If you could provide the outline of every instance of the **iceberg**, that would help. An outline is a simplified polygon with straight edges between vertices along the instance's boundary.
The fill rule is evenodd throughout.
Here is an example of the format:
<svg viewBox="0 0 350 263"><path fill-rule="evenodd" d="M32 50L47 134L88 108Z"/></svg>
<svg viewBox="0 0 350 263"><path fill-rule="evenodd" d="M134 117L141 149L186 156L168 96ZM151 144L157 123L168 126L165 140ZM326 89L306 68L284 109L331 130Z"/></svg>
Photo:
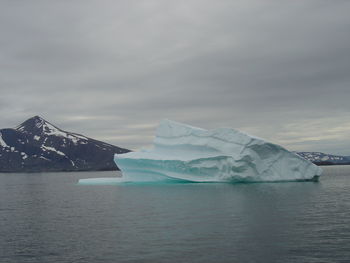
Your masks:
<svg viewBox="0 0 350 263"><path fill-rule="evenodd" d="M110 183L117 182L259 182L294 181L317 181L323 170L309 161L289 151L281 146L230 128L222 128L207 130L168 120L163 120L157 129L153 147L149 149L121 154L116 154L114 160L122 172L123 177L111 179Z"/></svg>

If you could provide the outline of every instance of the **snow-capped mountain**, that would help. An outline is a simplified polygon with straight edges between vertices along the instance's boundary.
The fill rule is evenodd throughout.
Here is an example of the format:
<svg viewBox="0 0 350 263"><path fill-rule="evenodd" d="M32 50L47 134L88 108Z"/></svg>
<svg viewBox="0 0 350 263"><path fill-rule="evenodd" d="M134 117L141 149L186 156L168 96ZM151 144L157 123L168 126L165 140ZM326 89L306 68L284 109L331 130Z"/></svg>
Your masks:
<svg viewBox="0 0 350 263"><path fill-rule="evenodd" d="M0 172L29 172L52 171L71 171L94 170L116 170L117 168L113 160L114 154L129 152L129 150L121 148L74 133L61 130L39 116L35 116L27 120L15 128L0 129Z"/></svg>
<svg viewBox="0 0 350 263"><path fill-rule="evenodd" d="M297 154L305 159L306 159L318 165L327 165L346 164L350 164L350 157L348 156L343 156L327 154L320 152L294 152Z"/></svg>

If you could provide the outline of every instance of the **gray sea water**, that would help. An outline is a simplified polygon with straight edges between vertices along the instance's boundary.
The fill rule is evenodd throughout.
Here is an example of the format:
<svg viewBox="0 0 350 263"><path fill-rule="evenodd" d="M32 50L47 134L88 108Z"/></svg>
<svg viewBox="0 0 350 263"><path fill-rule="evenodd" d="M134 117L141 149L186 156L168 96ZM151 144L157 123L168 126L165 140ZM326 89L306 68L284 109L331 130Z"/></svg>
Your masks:
<svg viewBox="0 0 350 263"><path fill-rule="evenodd" d="M350 166L324 167L324 173L319 182L233 184L182 184L95 186L77 185L78 179L114 176L113 172L25 174L0 174L0 262L46 262L227 262L350 262Z"/></svg>

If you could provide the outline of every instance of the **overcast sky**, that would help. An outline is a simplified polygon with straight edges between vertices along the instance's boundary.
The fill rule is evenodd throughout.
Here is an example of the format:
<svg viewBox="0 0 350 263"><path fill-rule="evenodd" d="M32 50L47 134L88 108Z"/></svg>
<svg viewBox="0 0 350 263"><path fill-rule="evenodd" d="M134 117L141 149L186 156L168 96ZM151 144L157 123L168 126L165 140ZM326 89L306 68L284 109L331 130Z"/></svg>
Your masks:
<svg viewBox="0 0 350 263"><path fill-rule="evenodd" d="M14 127L31 116L39 115L61 128L134 150L151 145L155 127L161 119L166 118L204 128L232 127L281 144L291 150L318 151L329 153L350 155L350 0L305 0L301 1L267 0L229 0L134 0L76 0L44 1L36 0L0 0L0 127Z"/></svg>

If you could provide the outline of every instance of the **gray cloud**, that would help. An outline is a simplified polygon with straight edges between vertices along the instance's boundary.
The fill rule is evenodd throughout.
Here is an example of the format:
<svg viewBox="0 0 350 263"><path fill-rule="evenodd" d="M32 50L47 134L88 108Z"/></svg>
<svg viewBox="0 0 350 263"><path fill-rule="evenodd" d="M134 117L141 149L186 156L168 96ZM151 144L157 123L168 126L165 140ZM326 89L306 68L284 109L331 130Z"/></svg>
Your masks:
<svg viewBox="0 0 350 263"><path fill-rule="evenodd" d="M350 155L350 107L348 102L350 97L350 20L348 13L350 6L348 1L324 1L320 0L294 1L218 1L200 0L161 1L157 0L131 1L94 0L86 1L38 1L2 1L0 11L0 95L1 127L10 127L33 115L41 115L64 129L82 133L117 145L134 149L150 144L156 126L160 119L167 118L209 128L223 126L236 128L282 144L292 150L313 150Z"/></svg>

